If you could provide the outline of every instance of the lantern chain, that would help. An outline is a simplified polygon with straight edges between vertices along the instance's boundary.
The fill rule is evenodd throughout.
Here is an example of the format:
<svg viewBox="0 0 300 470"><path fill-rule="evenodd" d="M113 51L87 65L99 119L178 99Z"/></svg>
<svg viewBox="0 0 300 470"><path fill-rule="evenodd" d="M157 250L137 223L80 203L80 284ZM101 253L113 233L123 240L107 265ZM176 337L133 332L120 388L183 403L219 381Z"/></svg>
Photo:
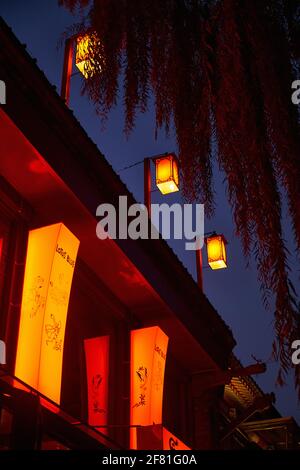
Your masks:
<svg viewBox="0 0 300 470"><path fill-rule="evenodd" d="M170 152L166 152L164 153L158 154L147 157L144 158L144 159L127 166L122 168L118 170L117 169L117 173L124 171L140 164L144 163L145 159L146 158L150 158L148 159L152 160L156 158L162 157L170 154Z"/></svg>
<svg viewBox="0 0 300 470"><path fill-rule="evenodd" d="M123 171L127 170L138 165L142 164L145 161L143 160L136 162L132 164L117 170L117 173L119 173Z"/></svg>

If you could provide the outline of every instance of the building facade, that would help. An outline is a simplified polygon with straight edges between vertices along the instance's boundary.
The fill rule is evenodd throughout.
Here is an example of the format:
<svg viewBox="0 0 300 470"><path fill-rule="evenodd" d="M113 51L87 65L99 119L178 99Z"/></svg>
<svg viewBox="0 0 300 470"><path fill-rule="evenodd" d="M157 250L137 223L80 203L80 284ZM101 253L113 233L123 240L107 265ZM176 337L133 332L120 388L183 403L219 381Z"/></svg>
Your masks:
<svg viewBox="0 0 300 470"><path fill-rule="evenodd" d="M6 364L1 366L0 387L0 448L83 449L173 448L216 449L251 447L292 447L296 445L298 428L292 419L284 421L273 406L273 397L264 394L249 376L255 369L245 370L231 354L236 343L230 330L164 240L99 240L96 236L96 207L103 202L117 205L119 196L126 195L131 204L136 201L33 60L5 23L0 19L0 78L6 85L6 103L0 106L0 335L6 349ZM78 245L72 258L64 244L71 246L73 240L78 240ZM274 431L266 431L272 419Z"/></svg>

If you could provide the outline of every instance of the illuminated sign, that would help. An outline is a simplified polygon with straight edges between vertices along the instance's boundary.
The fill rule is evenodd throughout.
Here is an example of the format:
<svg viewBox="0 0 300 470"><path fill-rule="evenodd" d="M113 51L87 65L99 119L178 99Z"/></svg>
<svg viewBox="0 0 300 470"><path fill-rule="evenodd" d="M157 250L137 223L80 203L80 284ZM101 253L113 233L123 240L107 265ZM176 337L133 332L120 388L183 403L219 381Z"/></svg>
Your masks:
<svg viewBox="0 0 300 470"><path fill-rule="evenodd" d="M109 336L103 336L84 340L84 345L86 364L87 390L88 394L88 424L92 426L103 426L107 425L108 411L108 402L109 348ZM99 429L102 433L106 433L106 429L104 428Z"/></svg>
<svg viewBox="0 0 300 470"><path fill-rule="evenodd" d="M15 376L39 391L53 401L60 405L61 381L65 331L69 299L76 258L79 246L79 240L61 223L29 231L23 290L15 372Z"/></svg>
<svg viewBox="0 0 300 470"><path fill-rule="evenodd" d="M163 396L164 378L166 358L168 343L168 337L159 327L155 326L131 331L131 377L130 382L131 386L130 411L130 421L131 425L140 425L145 426L162 423L162 412ZM136 428L131 428L131 449L137 448L136 433Z"/></svg>
<svg viewBox="0 0 300 470"><path fill-rule="evenodd" d="M162 427L162 442L163 444L162 449L165 450L192 450L187 446L181 441L173 434L169 432L166 428Z"/></svg>
<svg viewBox="0 0 300 470"><path fill-rule="evenodd" d="M167 429L161 425L154 425L150 426L144 426L137 429L137 448L140 450L192 450L187 446L179 439L172 433Z"/></svg>

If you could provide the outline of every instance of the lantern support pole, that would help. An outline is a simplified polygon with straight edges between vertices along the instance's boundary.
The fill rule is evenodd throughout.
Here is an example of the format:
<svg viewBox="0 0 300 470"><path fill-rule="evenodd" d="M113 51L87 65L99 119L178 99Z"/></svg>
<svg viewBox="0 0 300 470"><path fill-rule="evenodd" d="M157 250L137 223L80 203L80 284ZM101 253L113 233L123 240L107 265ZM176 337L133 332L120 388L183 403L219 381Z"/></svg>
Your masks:
<svg viewBox="0 0 300 470"><path fill-rule="evenodd" d="M147 156L144 160L144 203L147 209L149 218L151 218L151 172L150 168L151 158Z"/></svg>
<svg viewBox="0 0 300 470"><path fill-rule="evenodd" d="M196 261L197 279L197 283L199 288L203 293L203 262L202 249L200 248L195 251L196 257ZM210 231L212 232L205 232L204 236L205 238L209 236L216 235L216 232L214 231Z"/></svg>
<svg viewBox="0 0 300 470"><path fill-rule="evenodd" d="M196 254L196 260L197 276L197 280L198 286L200 289L202 293L203 291L203 265L202 254L202 250L200 247L198 250L197 248L195 252Z"/></svg>
<svg viewBox="0 0 300 470"><path fill-rule="evenodd" d="M74 46L73 41L74 43L74 37L70 37L72 38L67 38L65 42L64 59L62 78L61 85L61 97L65 102L67 106L69 105L70 93L70 83L72 71L73 62Z"/></svg>

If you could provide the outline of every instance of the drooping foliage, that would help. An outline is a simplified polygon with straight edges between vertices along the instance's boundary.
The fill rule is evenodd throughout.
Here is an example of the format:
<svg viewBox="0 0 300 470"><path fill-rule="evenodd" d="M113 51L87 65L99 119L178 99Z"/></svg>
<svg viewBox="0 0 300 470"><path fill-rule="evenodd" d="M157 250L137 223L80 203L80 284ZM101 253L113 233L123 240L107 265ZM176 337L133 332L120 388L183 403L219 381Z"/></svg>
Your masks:
<svg viewBox="0 0 300 470"><path fill-rule="evenodd" d="M282 231L282 198L287 201L297 249L300 250L300 138L297 107L291 103L291 84L294 79L293 68L300 54L300 11L296 0L58 0L68 9L80 15L80 21L73 26L76 33L94 30L101 42L101 48L90 45L90 59L99 71L85 82L84 90L95 104L98 113L105 117L117 101L120 79L124 81L125 129L128 134L134 127L137 112L146 110L150 93L155 97L156 129L174 127L176 133L183 179L183 190L187 199L205 202L206 215L212 215L214 207L214 195L212 177L212 153L216 154L220 168L225 172L229 199L233 210L237 234L241 237L245 255L255 254L264 303L268 305L270 299L275 299L275 326L277 339L274 343L274 353L280 358L281 370L278 381L283 382L284 374L291 365L291 341L300 337L299 314L293 287L289 279L286 248ZM296 385L300 388L300 371L295 367Z"/></svg>

